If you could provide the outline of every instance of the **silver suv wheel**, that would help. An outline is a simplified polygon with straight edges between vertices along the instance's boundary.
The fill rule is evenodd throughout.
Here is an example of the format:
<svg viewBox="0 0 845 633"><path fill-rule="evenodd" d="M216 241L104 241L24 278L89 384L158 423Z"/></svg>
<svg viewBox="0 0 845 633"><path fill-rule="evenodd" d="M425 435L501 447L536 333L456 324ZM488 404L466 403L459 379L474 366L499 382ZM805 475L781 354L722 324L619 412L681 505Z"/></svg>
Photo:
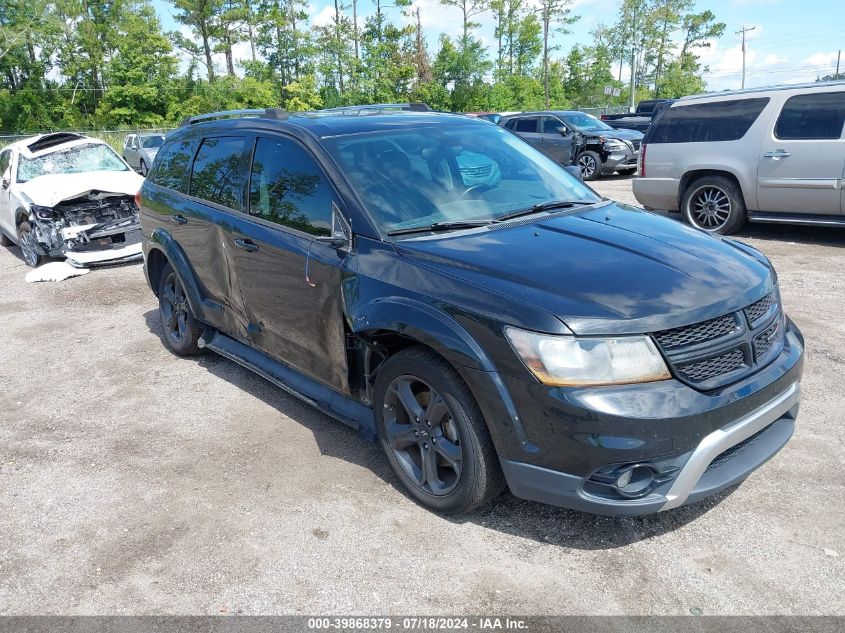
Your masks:
<svg viewBox="0 0 845 633"><path fill-rule="evenodd" d="M731 201L728 194L715 185L705 185L696 189L688 199L690 222L699 228L710 231L716 231L724 226L730 217L732 209Z"/></svg>

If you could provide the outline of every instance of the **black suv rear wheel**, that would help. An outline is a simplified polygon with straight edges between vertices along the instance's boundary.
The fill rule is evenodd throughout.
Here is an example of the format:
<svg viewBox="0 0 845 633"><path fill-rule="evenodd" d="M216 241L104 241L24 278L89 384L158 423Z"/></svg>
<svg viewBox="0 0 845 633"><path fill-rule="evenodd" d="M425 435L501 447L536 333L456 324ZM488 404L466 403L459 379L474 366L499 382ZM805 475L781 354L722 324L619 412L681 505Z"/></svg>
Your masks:
<svg viewBox="0 0 845 633"><path fill-rule="evenodd" d="M426 507L444 514L456 514L468 512L489 501L502 491L504 480L491 438L476 402L456 371L443 359L426 348L414 347L400 352L388 359L379 371L375 385L374 409L380 443L392 468L412 496Z"/></svg>
<svg viewBox="0 0 845 633"><path fill-rule="evenodd" d="M165 344L174 353L180 356L188 356L200 352L198 342L201 335L201 328L194 318L181 281L178 275L171 265L167 264L161 274L159 285L159 311Z"/></svg>

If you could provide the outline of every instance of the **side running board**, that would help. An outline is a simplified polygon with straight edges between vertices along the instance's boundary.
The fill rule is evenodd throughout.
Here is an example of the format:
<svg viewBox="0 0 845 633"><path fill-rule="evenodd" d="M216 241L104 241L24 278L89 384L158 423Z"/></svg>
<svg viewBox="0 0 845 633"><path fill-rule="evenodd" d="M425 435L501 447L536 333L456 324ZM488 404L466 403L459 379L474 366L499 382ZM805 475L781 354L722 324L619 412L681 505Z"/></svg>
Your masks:
<svg viewBox="0 0 845 633"><path fill-rule="evenodd" d="M199 342L199 347L209 349L241 365L330 416L356 429L366 440L375 441L376 433L372 409L325 386L283 363L275 360L262 352L239 342L215 330L206 330Z"/></svg>

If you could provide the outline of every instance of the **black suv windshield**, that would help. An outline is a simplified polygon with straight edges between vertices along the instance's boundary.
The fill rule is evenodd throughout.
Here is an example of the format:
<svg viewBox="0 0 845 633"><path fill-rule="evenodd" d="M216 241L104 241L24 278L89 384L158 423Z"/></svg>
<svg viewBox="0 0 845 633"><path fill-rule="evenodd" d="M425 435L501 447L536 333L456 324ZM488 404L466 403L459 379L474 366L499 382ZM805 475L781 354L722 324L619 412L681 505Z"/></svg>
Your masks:
<svg viewBox="0 0 845 633"><path fill-rule="evenodd" d="M599 119L585 113L577 113L579 114L568 115L562 118L566 123L580 132L597 132L613 130L613 128Z"/></svg>
<svg viewBox="0 0 845 633"><path fill-rule="evenodd" d="M385 232L444 224L493 221L545 202L576 201L580 203L597 203L602 199L559 165L509 132L491 125L443 126L345 136L327 141L326 145L340 165L373 218Z"/></svg>

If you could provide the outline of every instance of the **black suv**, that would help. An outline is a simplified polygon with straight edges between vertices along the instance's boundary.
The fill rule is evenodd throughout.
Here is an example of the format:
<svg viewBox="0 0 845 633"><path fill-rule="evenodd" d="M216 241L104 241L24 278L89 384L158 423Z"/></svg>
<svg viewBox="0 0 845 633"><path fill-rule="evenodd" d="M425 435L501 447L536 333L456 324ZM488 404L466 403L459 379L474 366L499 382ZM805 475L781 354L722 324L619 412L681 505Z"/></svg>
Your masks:
<svg viewBox="0 0 845 633"><path fill-rule="evenodd" d="M419 502L444 513L463 513L496 496L506 484L516 496L598 513L642 515L698 500L739 481L777 452L791 436L798 407L803 355L802 335L782 311L775 271L758 250L602 198L552 160L502 128L472 118L427 112L287 113L271 110L196 116L166 138L140 196L146 275L159 300L165 344L179 356L208 348L238 362L380 443L396 475Z"/></svg>

